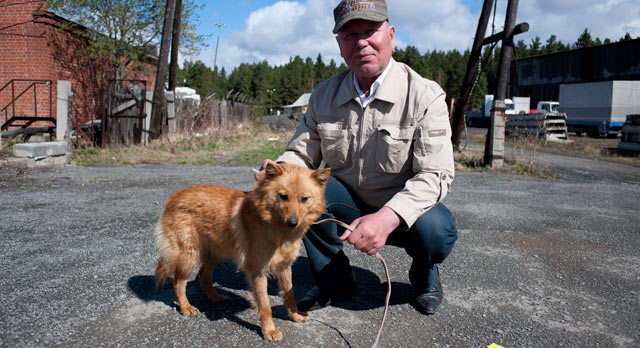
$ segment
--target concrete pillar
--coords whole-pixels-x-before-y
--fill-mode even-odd
[[[58,141],[65,140],[65,134],[70,131],[69,126],[71,113],[70,106],[71,104],[69,102],[72,95],[71,83],[70,81],[58,80],[57,83],[57,105],[56,138]]]
[[[491,121],[488,132],[487,139],[487,143],[484,162],[492,168],[499,169],[503,167],[504,161],[504,151],[505,129],[505,117],[506,105],[504,100],[496,99],[491,113]]]

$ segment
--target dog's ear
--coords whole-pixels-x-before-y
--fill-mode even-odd
[[[278,176],[282,174],[283,170],[279,165],[271,163],[268,163],[265,169],[266,179],[270,179]]]
[[[320,170],[316,170],[312,173],[312,177],[321,185],[324,186],[330,177],[331,169],[329,168],[325,168],[327,169]]]

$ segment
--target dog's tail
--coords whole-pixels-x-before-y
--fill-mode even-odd
[[[161,218],[155,227],[154,232],[154,238],[159,258],[155,274],[155,278],[156,288],[160,288],[163,287],[168,277],[172,276],[171,267],[173,260],[171,248],[165,236],[162,225],[162,220]]]
[[[166,282],[166,281],[170,274],[169,268],[165,260],[161,259],[159,259],[155,274],[155,284],[157,289],[163,288]]]

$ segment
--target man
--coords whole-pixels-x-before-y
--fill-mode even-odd
[[[454,167],[450,127],[444,92],[435,82],[424,79],[407,66],[392,60],[395,29],[388,21],[385,0],[353,1],[340,1],[334,12],[336,37],[341,53],[349,69],[334,76],[318,85],[310,99],[309,108],[282,156],[276,160],[317,169],[323,160],[333,171],[325,192],[326,215],[350,224],[354,232],[339,232],[336,224],[323,224],[312,227],[305,237],[304,242],[317,286],[308,292],[298,303],[299,310],[308,311],[325,307],[333,302],[355,294],[357,286],[349,261],[341,249],[345,240],[361,251],[373,256],[387,244],[403,247],[413,259],[408,274],[415,293],[412,303],[420,312],[434,314],[444,298],[437,265],[445,260],[457,239],[457,230],[451,213],[440,201],[447,195],[454,176]],[[256,173],[256,181],[265,176],[263,171]]]

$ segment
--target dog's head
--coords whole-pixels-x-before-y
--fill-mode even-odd
[[[324,190],[330,175],[330,169],[312,170],[299,166],[283,163],[278,165],[269,163],[265,169],[265,178],[261,181],[257,190],[259,203],[259,209],[263,219],[283,230],[293,230],[305,232],[311,224],[319,218],[324,210]]]

